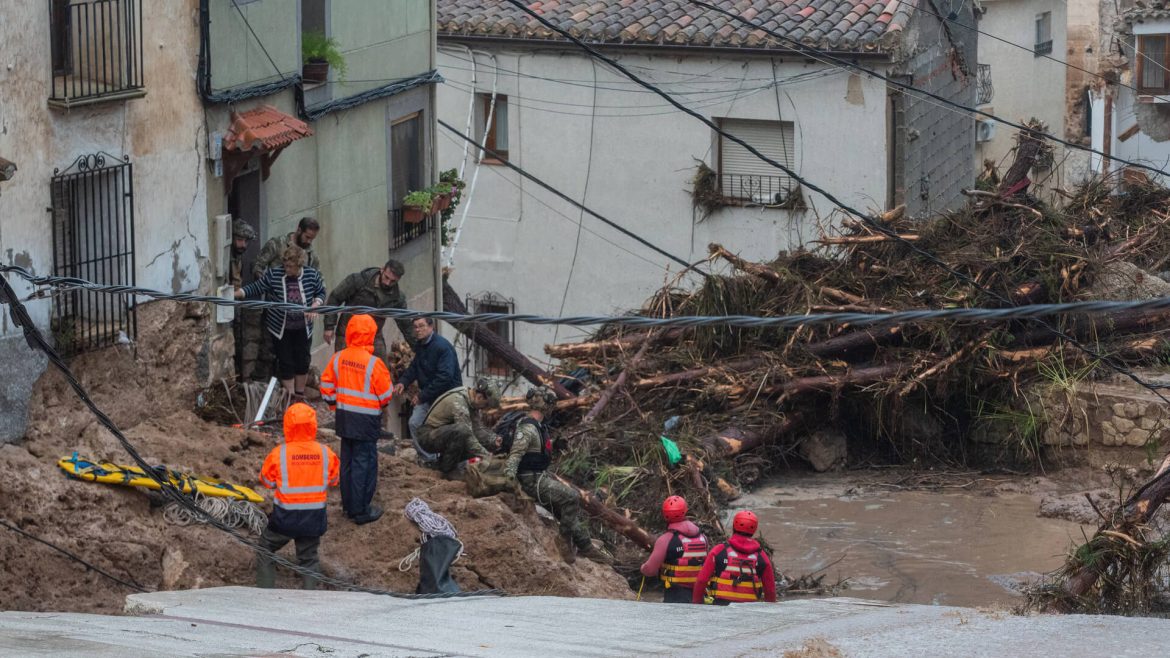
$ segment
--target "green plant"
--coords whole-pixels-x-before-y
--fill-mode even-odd
[[[451,194],[453,191],[453,186],[450,182],[442,181],[430,187],[429,190],[435,196],[447,194]]]
[[[430,190],[416,190],[408,193],[403,199],[404,206],[428,209],[432,206],[433,196]]]
[[[440,181],[443,182],[451,183],[454,188],[459,189],[463,189],[465,186],[465,182],[459,179],[457,169],[453,168],[452,169],[446,170],[440,173]]]
[[[336,40],[320,32],[303,32],[302,37],[302,63],[317,62],[327,62],[337,73],[339,80],[344,80],[347,72],[346,62],[338,47]]]

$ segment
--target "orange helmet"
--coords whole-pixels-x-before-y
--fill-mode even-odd
[[[675,523],[685,520],[688,509],[686,501],[681,496],[673,495],[664,500],[662,507],[662,512],[664,520],[668,523]]]
[[[758,518],[754,512],[747,510],[739,511],[734,517],[733,522],[733,528],[734,532],[751,536],[755,533],[758,527]]]

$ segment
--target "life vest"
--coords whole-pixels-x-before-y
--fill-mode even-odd
[[[522,455],[518,469],[519,472],[541,472],[547,470],[551,463],[552,445],[551,437],[546,426],[533,418],[528,417],[520,420],[518,424],[529,424],[536,427],[540,436],[540,452],[527,452]]]
[[[700,570],[708,551],[708,540],[702,533],[692,538],[677,531],[670,531],[674,534],[666,549],[666,555],[660,571],[660,577],[666,589],[675,586],[689,588],[693,588]]]
[[[715,574],[709,581],[707,587],[707,595],[716,600],[732,602],[758,601],[763,599],[763,585],[758,575],[759,555],[758,551],[751,553],[742,553],[734,550],[730,544],[724,544],[724,550],[716,557]]]

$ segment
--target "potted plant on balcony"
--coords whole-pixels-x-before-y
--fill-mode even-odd
[[[432,208],[434,201],[432,193],[428,190],[417,190],[409,193],[403,198],[404,215],[403,220],[408,223],[417,223],[422,222],[425,216],[434,212]]]
[[[302,37],[302,78],[305,82],[322,83],[327,81],[330,66],[336,70],[339,80],[344,80],[347,69],[345,59],[338,48],[337,42],[332,38],[320,32],[303,32]]]
[[[435,201],[435,212],[446,210],[450,206],[453,188],[451,183],[445,181],[441,181],[430,188]]]

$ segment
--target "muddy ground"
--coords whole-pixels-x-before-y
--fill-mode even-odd
[[[152,589],[178,589],[254,583],[252,553],[220,531],[202,526],[179,527],[169,524],[147,495],[134,489],[69,480],[56,466],[56,460],[75,451],[90,458],[126,463],[130,460],[112,435],[99,426],[56,371],[50,370],[39,381],[33,396],[30,428],[24,441],[0,447],[0,466],[10,477],[0,480],[0,516],[28,532],[73,552],[118,577]],[[330,492],[330,528],[320,549],[324,573],[368,586],[406,592],[414,591],[418,571],[399,572],[399,561],[418,546],[419,532],[400,512],[412,497],[419,496],[453,524],[465,545],[466,554],[451,571],[463,589],[500,588],[510,593],[632,598],[627,582],[613,570],[582,559],[567,565],[561,554],[565,547],[554,525],[538,516],[532,504],[505,496],[476,500],[467,497],[462,482],[449,482],[401,457],[381,454],[377,500],[387,511],[379,522],[359,527],[342,518],[337,491]],[[148,462],[257,487],[258,468],[276,440],[275,436],[204,423],[192,413],[199,387],[196,377],[204,317],[183,307],[148,304],[139,309],[140,337],[135,349],[124,346],[79,356],[71,365],[95,401],[122,428]],[[6,610],[119,612],[128,590],[37,543],[0,528],[0,586]],[[296,574],[284,574],[280,586],[298,586]]]

